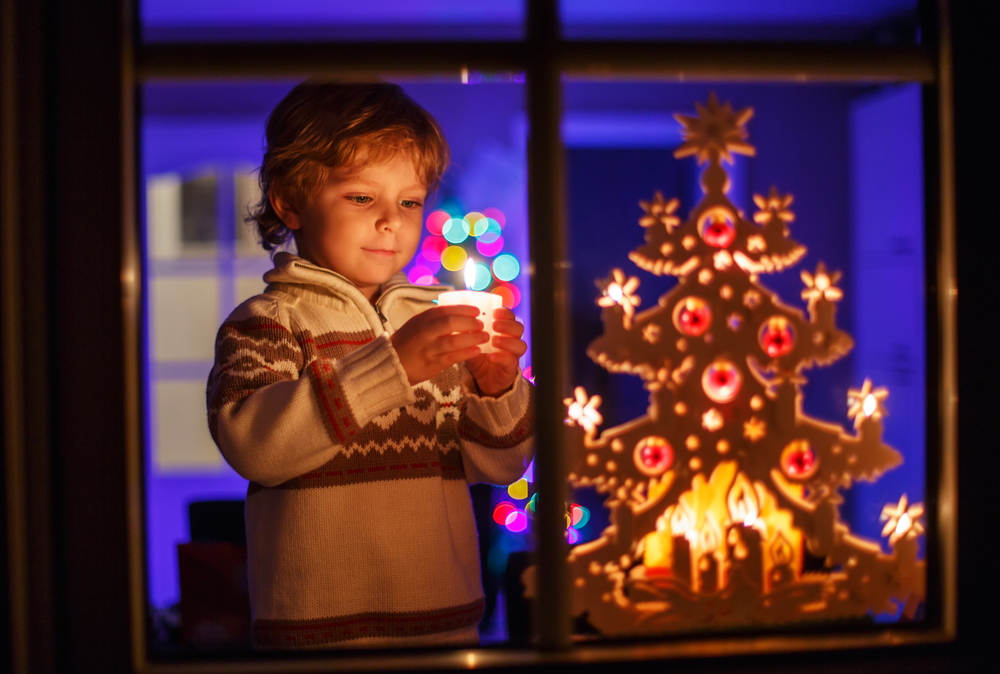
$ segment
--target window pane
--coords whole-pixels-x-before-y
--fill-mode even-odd
[[[403,0],[375,0],[363,3],[327,2],[320,0],[288,0],[280,3],[261,0],[211,0],[204,2],[189,0],[140,0],[141,36],[145,42],[240,41],[303,41],[326,40],[348,41],[397,40],[481,40],[520,39],[523,34],[523,2],[519,0],[493,0],[487,3],[472,3],[459,0],[426,0],[419,2]]]
[[[146,258],[147,344],[146,494],[149,595],[155,647],[160,654],[220,647],[250,649],[244,510],[249,484],[224,461],[209,434],[205,407],[206,380],[213,365],[216,331],[237,305],[264,290],[263,274],[274,266],[255,232],[243,219],[261,197],[257,181],[266,116],[295,82],[150,84],[142,87],[141,160]],[[530,344],[524,99],[520,83],[467,85],[407,81],[403,88],[440,122],[452,150],[452,163],[438,192],[424,208],[425,224],[415,258],[402,269],[413,284],[444,283],[463,288],[463,262],[475,262],[474,288],[497,294],[524,324]],[[483,644],[528,638],[527,607],[518,589],[508,600],[506,587],[519,583],[533,546],[531,497],[535,494],[530,468],[520,464],[506,485],[473,484],[469,517],[475,516],[485,602],[480,632]],[[426,537],[427,532],[412,525],[409,518],[425,504],[414,502],[391,515],[398,539]],[[355,522],[361,513],[380,505],[360,502],[342,521]],[[530,377],[531,352],[520,363]]]
[[[696,3],[662,2],[655,0],[561,0],[560,7],[563,24],[563,36],[568,39],[630,39],[772,41],[836,41],[887,44],[920,42],[918,0],[824,0],[812,2],[790,2],[783,0],[744,2],[737,0],[708,0]]]
[[[818,624],[910,621],[922,617],[925,575],[925,468],[925,324],[921,94],[919,86],[690,85],[568,83],[565,92],[572,328],[571,384],[567,402],[567,445],[576,500],[590,510],[589,523],[567,536],[590,544],[572,547],[573,614],[579,638]]]

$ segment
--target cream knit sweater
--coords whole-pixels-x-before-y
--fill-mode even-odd
[[[283,252],[265,277],[267,291],[240,304],[220,329],[207,392],[210,430],[228,463],[250,482],[246,507],[250,594],[255,645],[266,648],[303,648],[478,643],[476,627],[484,608],[476,531],[467,483],[510,484],[522,474],[533,450],[531,387],[520,375],[510,391],[497,398],[480,397],[465,366],[455,366],[411,388],[388,336],[408,319],[429,307],[442,289],[408,285],[400,274],[387,284],[374,307],[346,278]]]

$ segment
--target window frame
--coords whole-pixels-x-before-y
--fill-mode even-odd
[[[138,671],[160,672],[277,671],[324,671],[361,669],[456,668],[657,659],[854,648],[951,641],[956,637],[957,603],[957,441],[955,216],[951,55],[947,2],[925,3],[925,46],[889,46],[696,42],[561,41],[557,1],[527,0],[524,41],[328,43],[266,43],[266,50],[253,43],[144,44],[130,37],[138,34],[134,21],[126,20],[122,86],[123,216],[121,277],[123,305],[129,597],[133,667]],[[138,345],[143,329],[143,294],[137,189],[137,92],[143,83],[169,79],[266,78],[317,75],[422,75],[452,73],[458,81],[461,69],[527,71],[529,222],[540,223],[530,229],[534,372],[537,383],[537,486],[539,493],[565,492],[566,458],[560,430],[567,368],[564,345],[568,337],[565,226],[565,174],[561,136],[562,77],[654,79],[664,81],[921,83],[924,94],[928,380],[927,474],[930,535],[928,539],[928,622],[920,628],[874,628],[861,633],[778,633],[765,635],[606,642],[599,645],[571,646],[562,511],[553,506],[563,499],[541,497],[538,513],[539,597],[537,603],[538,647],[534,649],[493,648],[398,653],[334,654],[229,660],[171,661],[151,657],[146,639],[145,532],[143,486],[143,374]],[[138,17],[137,2],[122,0],[126,16]]]

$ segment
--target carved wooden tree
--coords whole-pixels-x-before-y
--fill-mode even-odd
[[[806,416],[801,409],[803,369],[834,362],[852,349],[852,338],[835,326],[839,272],[829,273],[821,263],[813,273],[802,271],[807,312],[785,304],[758,281],[758,274],[779,272],[799,262],[806,250],[789,237],[792,195],[756,195],[752,223],[727,197],[730,182],[722,161],[733,162],[733,154],[754,155],[745,127],[753,109],[736,112],[713,95],[694,117],[678,115],[685,138],[674,157],[695,156],[705,167],[700,180],[705,195],[682,224],[677,199],[642,202],[645,243],[629,255],[643,271],[677,276],[680,282],[650,309],[637,314],[639,280],[616,269],[599,284],[604,334],[589,345],[587,355],[607,370],[640,376],[650,394],[647,415],[599,434],[601,400],[578,387],[567,401],[568,445],[574,453],[569,479],[573,486],[592,485],[606,497],[612,524],[598,540],[572,548],[569,559],[574,585],[574,610],[604,634],[643,633],[714,626],[765,624],[849,617],[895,610],[897,602],[917,602],[924,597],[924,563],[917,558],[923,508],[902,498],[882,511],[892,553],[885,554],[878,543],[855,536],[839,518],[840,491],[856,480],[872,480],[903,461],[898,452],[881,441],[886,389],[872,389],[870,381],[848,393],[854,431]],[[803,570],[804,549],[825,561],[822,570]]]

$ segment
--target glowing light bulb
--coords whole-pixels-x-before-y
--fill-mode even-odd
[[[464,273],[464,279],[466,290],[472,290],[476,280],[477,271],[475,262],[470,258],[465,264]]]
[[[894,534],[897,538],[902,536],[909,531],[911,524],[911,519],[908,513],[904,512],[899,518],[895,530]]]
[[[863,412],[866,417],[871,417],[877,408],[877,400],[874,395],[870,394],[865,397],[863,404]]]
[[[757,514],[754,512],[750,512],[744,520],[744,526],[749,527],[753,526],[757,520]]]
[[[616,284],[613,284],[608,287],[608,296],[616,302],[620,302],[622,300],[623,294],[622,290],[620,286]]]

